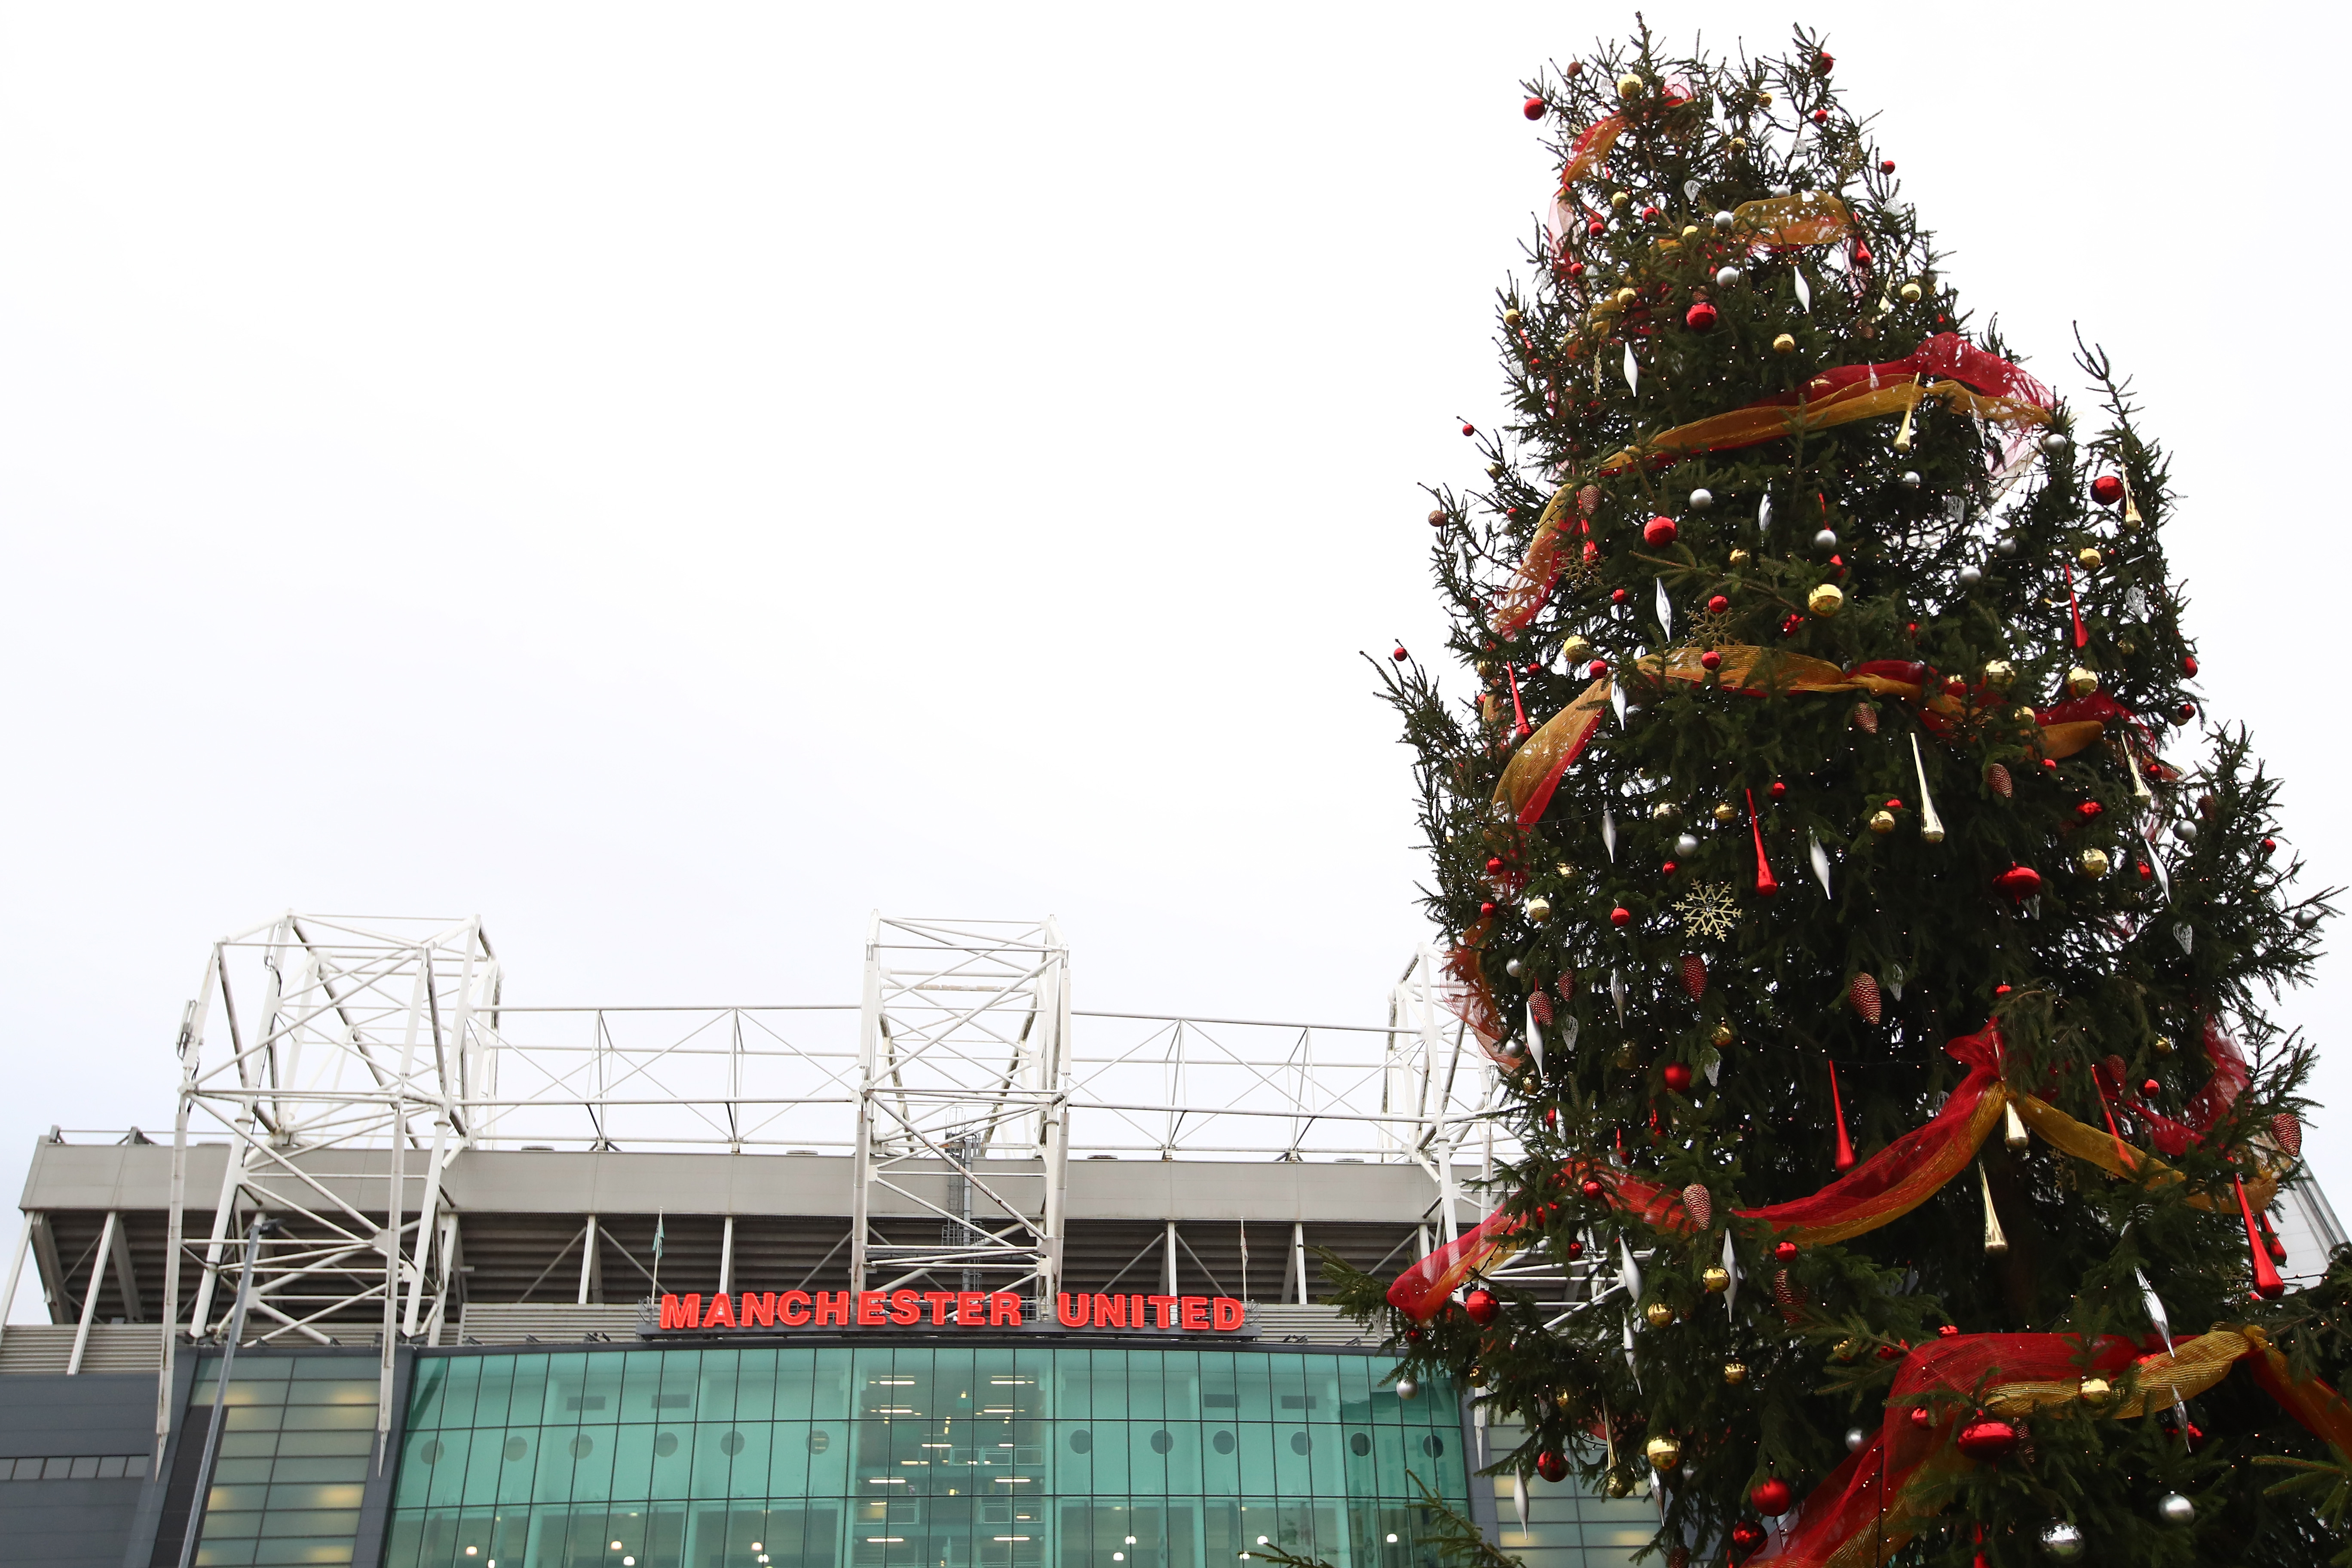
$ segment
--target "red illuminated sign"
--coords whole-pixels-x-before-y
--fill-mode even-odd
[[[795,1291],[716,1293],[707,1300],[700,1294],[665,1294],[660,1300],[658,1329],[665,1331],[919,1327],[981,1329],[1024,1327],[1024,1299],[1011,1292],[952,1291]],[[1232,1333],[1244,1330],[1247,1311],[1242,1300],[1220,1296],[1118,1295],[1062,1292],[1057,1298],[1055,1319],[1061,1329],[1168,1330]]]

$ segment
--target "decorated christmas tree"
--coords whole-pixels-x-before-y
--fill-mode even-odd
[[[2199,525],[2104,353],[2074,346],[2087,408],[2059,398],[1958,294],[1895,171],[1836,92],[1832,58],[1805,32],[1780,59],[1669,58],[1646,33],[1530,83],[1525,112],[1555,136],[1560,177],[1532,244],[1532,276],[1497,300],[1510,419],[1473,437],[1488,482],[1435,493],[1433,560],[1459,663],[1381,662],[1412,748],[1457,1015],[1498,1068],[1511,1146],[1487,1220],[1395,1279],[1349,1280],[1343,1299],[1391,1331],[1403,1377],[1444,1367],[1528,1435],[1500,1468],[1655,1495],[1667,1562],[2318,1563],[2342,1544],[2318,1507],[2352,1440],[2342,1376],[2349,1262],[2311,1290],[2283,1287],[2267,1210],[2295,1168],[2308,1050],[2263,1009],[2310,969],[2326,895],[2301,896],[2276,833],[2277,790],[2243,732],[2210,723],[2164,531]]]

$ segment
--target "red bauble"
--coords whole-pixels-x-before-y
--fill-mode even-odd
[[[1504,868],[1504,862],[1498,858],[1490,858],[1486,866],[1486,873],[1491,876],[1500,873]]]
[[[1685,326],[1695,331],[1704,332],[1711,330],[1717,321],[1717,310],[1710,302],[1700,300],[1693,304],[1685,313]]]
[[[1868,1024],[1874,1026],[1880,1022],[1883,1015],[1883,1001],[1880,985],[1867,972],[1855,974],[1848,985],[1847,999],[1853,1011]]]
[[[1411,1328],[1406,1331],[1403,1337],[1407,1343],[1415,1344],[1422,1343],[1425,1336],[1423,1331],[1418,1328]]]
[[[1599,679],[1609,674],[1609,665],[1605,659],[1594,658],[1587,668],[1591,678]]]
[[[1645,543],[1654,548],[1662,547],[1674,542],[1677,534],[1677,525],[1672,518],[1660,515],[1653,517],[1644,526],[1643,535]]]
[[[1818,109],[1811,113],[1811,119],[1816,125],[1824,125],[1828,122],[1829,117],[1828,111],[1824,109]]]
[[[2092,498],[2100,505],[2113,506],[2122,500],[2125,489],[2120,479],[2114,475],[2100,475],[2094,479],[2091,486]]]
[[[1678,1062],[1665,1066],[1661,1076],[1667,1089],[1678,1094],[1686,1092],[1691,1085],[1693,1077],[1690,1068]]]
[[[1544,100],[1538,97],[1530,97],[1525,100],[1522,112],[1528,121],[1538,121],[1543,117],[1547,107]]]
[[[1703,668],[1712,672],[1722,665],[1722,656],[1718,651],[1710,649],[1702,653],[1700,660]]]
[[[1719,615],[1726,613],[1731,607],[1727,596],[1719,594],[1711,596],[1706,603],[1706,608],[1709,613]]]
[[[1882,174],[1891,174],[1895,172],[1896,166],[1895,160],[1885,159],[1881,161],[1880,166]]]
[[[2150,864],[2145,861],[2136,862],[2138,877],[2143,882],[2154,879],[2155,873]]]
[[[1784,782],[1776,781],[1769,785],[1769,794],[1771,798],[1775,800],[1785,798],[1787,792],[1787,787]]]
[[[1933,1419],[1927,1406],[1913,1406],[1908,1413],[1908,1418],[1913,1426],[1927,1427]]]
[[[1790,636],[1803,627],[1806,623],[1805,616],[1792,613],[1785,617],[1780,627],[1780,633],[1784,637]]]
[[[2040,893],[2042,887],[2042,879],[2036,870],[2018,864],[1996,877],[1996,888],[2019,903]]]
[[[1953,1338],[1958,1337],[1959,1331],[1956,1325],[1948,1323],[1938,1326],[1937,1332],[1940,1338]]]
[[[1633,919],[1632,911],[1622,906],[1612,908],[1610,917],[1612,925],[1622,928],[1629,924]]]
[[[1579,261],[1570,263],[1566,270],[1569,278],[1572,280],[1580,278],[1586,269],[1584,264]]]
[[[2151,1078],[2144,1080],[2141,1089],[2143,1098],[2152,1098],[2159,1092],[2161,1087],[2158,1079]]]
[[[1482,918],[1490,918],[1495,914],[1496,906],[1492,902],[1481,902],[1480,910]]]
[[[2275,853],[2278,842],[2273,837],[2266,837],[2261,841],[2262,851],[2266,858]]]
[[[1675,872],[1677,868],[1677,863],[1672,860],[1664,861],[1661,868],[1663,876],[1671,878]]]
[[[1406,661],[1410,657],[1406,648],[1400,644],[1393,648],[1391,656],[1394,660],[1401,663]]]
[[[1588,223],[1588,235],[1598,238],[1605,233],[1606,224],[1601,218],[1596,216],[1590,219]]]
[[[1773,1250],[1775,1258],[1783,1263],[1792,1261],[1799,1256],[1799,1244],[1785,1240],[1776,1244]]]
[[[1641,211],[1640,216],[1643,221],[1655,221],[1659,216],[1659,209],[1654,205],[1645,205]]]
[[[1627,589],[1621,587],[1612,590],[1611,597],[1613,605],[1622,605],[1628,602],[1630,595]]]
[[[1679,960],[1679,978],[1685,992],[1694,1001],[1704,997],[1708,977],[1706,965],[1703,957],[1696,954],[1685,954]]]
[[[2102,815],[2104,809],[2102,804],[2095,800],[2081,802],[2075,809],[2079,818],[2085,822],[2092,820]]]
[[[1825,51],[1818,53],[1817,58],[1818,69],[1822,74],[1827,74],[1832,69],[1834,63],[1833,57]]]
[[[2179,721],[2185,725],[2195,718],[2197,710],[2193,704],[2183,702],[2178,710]]]
[[[1586,1198],[1598,1200],[1603,1195],[1605,1189],[1602,1184],[1596,1178],[1588,1177],[1580,1183],[1580,1190]]]
[[[2008,1422],[1993,1418],[1979,1418],[1962,1427],[1956,1442],[1962,1453],[1972,1459],[1986,1462],[1996,1461],[2006,1457],[2017,1447],[2020,1440],[2016,1428]]]
[[[1483,1327],[1491,1324],[1499,1312],[1499,1300],[1488,1290],[1481,1287],[1473,1290],[1465,1298],[1465,1310],[1474,1323]]]
[[[1461,426],[1461,434],[1465,437],[1475,437],[1476,433],[1475,426],[1466,422]]]
[[[2199,666],[2198,661],[2193,655],[2184,656],[2183,663],[2184,672],[2187,676],[2193,678],[2199,673]]]
[[[1549,1482],[1559,1482],[1567,1477],[1569,1468],[1565,1458],[1557,1451],[1544,1450],[1539,1453],[1535,1463],[1536,1471],[1540,1478]]]
[[[1750,1499],[1759,1512],[1768,1517],[1776,1517],[1788,1511],[1793,1500],[1793,1490],[1787,1482],[1776,1477],[1769,1478],[1751,1491]]]
[[[1729,1533],[1729,1539],[1734,1552],[1742,1555],[1754,1552],[1764,1544],[1766,1538],[1764,1530],[1753,1521],[1741,1520],[1735,1522]]]

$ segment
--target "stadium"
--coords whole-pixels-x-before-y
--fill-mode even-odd
[[[1275,1549],[1350,1568],[1425,1568],[1442,1500],[1534,1568],[1625,1563],[1657,1525],[1653,1501],[1477,1473],[1515,1442],[1457,1388],[1402,1384],[1360,1327],[1321,1301],[1325,1255],[1369,1270],[1402,1268],[1484,1215],[1483,1183],[1513,1150],[1489,1116],[1496,1075],[1444,1005],[1432,953],[1406,964],[1377,1025],[1319,1025],[1088,1012],[1075,1006],[1069,952],[1053,922],[873,919],[856,1002],[614,1008],[518,1005],[480,921],[287,915],[214,945],[177,1038],[172,1129],[53,1130],[34,1152],[8,1290],[36,1279],[47,1321],[0,1327],[0,1561],[121,1565],[339,1563],[444,1568],[1208,1568]],[[2307,1183],[2281,1196],[2288,1274],[2313,1273],[2343,1233]],[[1510,1276],[1566,1312],[1591,1294],[1590,1279],[1522,1268]]]

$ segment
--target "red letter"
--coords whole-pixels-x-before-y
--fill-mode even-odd
[[[811,1298],[807,1292],[795,1289],[782,1293],[776,1300],[776,1320],[784,1326],[794,1327],[806,1326],[810,1321],[810,1310]]]
[[[1232,1331],[1242,1328],[1245,1316],[1244,1303],[1236,1299],[1223,1296],[1214,1299],[1213,1305],[1214,1327],[1219,1331]]]
[[[660,1328],[698,1328],[703,1300],[699,1293],[680,1297],[666,1293],[662,1300],[660,1313]]]
[[[1018,1293],[996,1292],[989,1296],[989,1326],[1013,1325],[1017,1327],[1023,1323],[1022,1300]]]
[[[1089,1325],[1088,1297],[1083,1293],[1077,1296],[1075,1312],[1072,1306],[1073,1299],[1069,1293],[1064,1292],[1058,1295],[1056,1305],[1056,1319],[1063,1327],[1080,1328]]]
[[[1158,1327],[1166,1328],[1173,1326],[1173,1318],[1179,1297],[1155,1295],[1146,1298],[1158,1314]]]
[[[1146,1298],[1140,1295],[1129,1296],[1129,1322],[1131,1327],[1141,1329],[1149,1326],[1149,1320]]]
[[[738,1306],[741,1325],[746,1328],[756,1326],[774,1326],[775,1297],[774,1292],[742,1292],[739,1298]]]
[[[1123,1295],[1109,1296],[1097,1294],[1093,1297],[1092,1315],[1094,1325],[1099,1327],[1127,1327],[1129,1322],[1128,1298]]]
[[[1186,1330],[1205,1330],[1211,1327],[1208,1313],[1208,1299],[1195,1296],[1187,1296],[1181,1299],[1181,1327]]]
[[[830,1324],[846,1326],[852,1321],[852,1297],[848,1291],[835,1292],[818,1292],[815,1296],[815,1322],[819,1327]]]
[[[956,1321],[959,1326],[985,1326],[986,1293],[975,1291],[958,1292]]]
[[[889,1321],[894,1324],[904,1326],[918,1323],[922,1316],[919,1294],[908,1289],[891,1292],[889,1298],[890,1304]]]
[[[715,1294],[700,1326],[707,1328],[722,1326],[730,1328],[738,1326],[728,1292],[722,1291]]]
[[[862,1326],[879,1326],[887,1323],[886,1309],[887,1293],[877,1291],[859,1291],[856,1297],[856,1322]]]
[[[945,1291],[928,1291],[923,1293],[923,1300],[929,1304],[931,1310],[931,1322],[933,1326],[944,1325],[948,1321],[947,1314],[956,1299],[956,1293]]]

